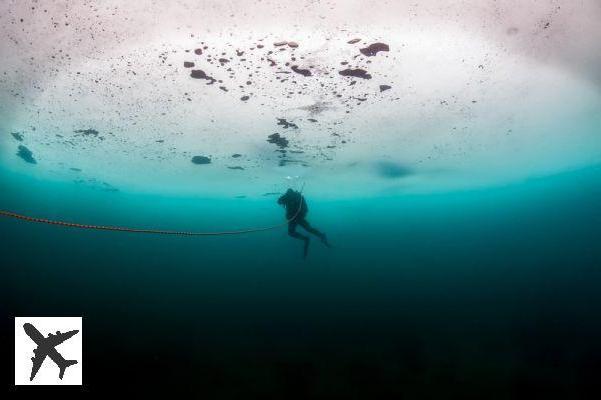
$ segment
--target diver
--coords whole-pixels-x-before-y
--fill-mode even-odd
[[[306,258],[308,253],[310,238],[307,236],[296,232],[297,225],[299,225],[306,231],[318,237],[327,247],[331,247],[325,234],[312,227],[306,219],[308,208],[305,200],[301,193],[293,190],[289,188],[286,193],[279,198],[277,203],[284,206],[286,210],[286,217],[288,221],[288,234],[292,237],[304,241],[304,257]]]

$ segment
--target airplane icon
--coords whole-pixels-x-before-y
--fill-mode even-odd
[[[33,363],[30,379],[31,382],[37,373],[46,357],[47,356],[60,368],[59,377],[62,380],[65,371],[67,367],[78,363],[76,360],[65,360],[63,356],[54,348],[80,331],[78,329],[63,333],[57,331],[55,335],[49,333],[46,339],[31,323],[25,323],[23,326],[24,330],[29,337],[37,344],[37,348],[33,350],[35,355],[31,359]]]

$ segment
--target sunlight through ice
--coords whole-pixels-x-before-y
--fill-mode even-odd
[[[103,189],[211,196],[255,195],[285,188],[291,180],[310,182],[314,195],[344,197],[453,190],[503,184],[598,163],[601,159],[600,30],[596,22],[601,16],[600,6],[591,0],[575,5],[566,0],[526,6],[513,1],[434,2],[312,1],[217,2],[175,1],[168,5],[150,1],[83,4],[43,1],[35,11],[17,2],[4,2],[1,6],[3,74],[0,81],[0,161],[3,167],[48,179],[66,180]]]

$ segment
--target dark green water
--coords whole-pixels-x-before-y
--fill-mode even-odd
[[[182,238],[71,230],[1,219],[3,336],[9,344],[12,339],[12,315],[84,315],[84,391],[99,393],[162,391],[190,392],[206,398],[311,398],[526,398],[586,398],[600,389],[595,382],[601,369],[601,291],[601,184],[600,166],[498,188],[442,194],[347,200],[321,200],[308,183],[309,221],[327,232],[336,248],[328,250],[314,240],[308,260],[302,260],[300,244],[288,238],[284,229],[238,237]],[[43,182],[2,171],[1,208],[34,215],[93,223],[204,230],[268,225],[281,220],[282,214],[273,197],[213,200],[173,198],[91,190],[72,185]]]

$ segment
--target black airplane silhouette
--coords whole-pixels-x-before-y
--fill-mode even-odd
[[[77,364],[77,360],[65,360],[61,354],[54,348],[80,331],[74,330],[63,333],[57,330],[56,335],[49,334],[46,339],[31,323],[25,323],[23,326],[26,333],[38,346],[34,351],[35,356],[31,358],[33,364],[30,379],[31,382],[37,373],[46,357],[48,355],[60,369],[59,378],[62,380],[65,370],[69,366]]]

